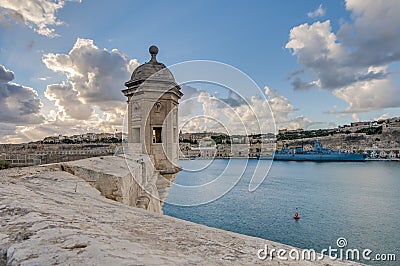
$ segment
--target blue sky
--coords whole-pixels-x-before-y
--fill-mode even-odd
[[[273,93],[266,96],[276,104],[276,117],[282,117],[282,127],[322,128],[361,120],[400,116],[399,85],[399,19],[391,13],[399,8],[399,1],[325,1],[136,1],[129,0],[101,1],[92,0],[51,2],[42,0],[0,0],[0,65],[5,73],[13,73],[14,79],[4,79],[0,84],[4,95],[12,95],[0,102],[3,113],[0,117],[0,142],[20,142],[60,133],[82,133],[93,130],[116,130],[121,119],[113,114],[122,114],[123,105],[117,112],[110,107],[124,98],[117,95],[123,87],[123,82],[129,79],[129,71],[122,73],[115,72],[115,82],[110,82],[112,75],[108,77],[106,87],[95,87],[96,82],[104,82],[105,77],[93,76],[94,82],[81,87],[75,71],[96,68],[95,64],[101,64],[102,74],[110,68],[126,64],[128,70],[149,59],[148,47],[155,43],[160,49],[158,60],[168,65],[190,60],[213,60],[234,66],[248,75],[263,89],[266,85]],[[86,51],[82,56],[70,57],[75,73],[62,70],[70,67],[62,59],[64,55],[68,56],[74,47]],[[91,60],[91,49],[97,53],[106,49],[113,60],[107,60],[105,55]],[[20,104],[16,97],[21,95],[29,98],[21,108],[14,106]],[[42,8],[27,10],[28,3]],[[78,37],[86,41],[77,46]],[[47,54],[53,54],[54,58],[43,59]],[[113,54],[112,49],[117,49],[119,54]],[[294,71],[298,74],[288,78]],[[18,85],[15,90],[10,84]],[[278,108],[291,105],[283,110]],[[55,29],[51,34],[47,29]]]

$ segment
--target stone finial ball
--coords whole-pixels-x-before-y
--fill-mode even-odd
[[[158,47],[154,45],[153,45],[151,46],[150,46],[149,50],[150,54],[153,54],[151,55],[156,54],[158,53]]]

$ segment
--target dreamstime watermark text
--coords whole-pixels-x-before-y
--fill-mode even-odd
[[[362,260],[367,261],[396,261],[396,254],[392,253],[375,253],[370,249],[362,249],[364,250],[346,248],[348,243],[346,239],[342,237],[337,239],[335,247],[330,246],[326,249],[322,249],[322,250],[318,252],[313,249],[301,249],[293,248],[289,250],[282,248],[278,249],[269,247],[266,243],[264,248],[258,250],[257,255],[260,260],[274,260],[274,259],[286,261],[286,260],[303,261],[317,261],[322,260],[327,257],[332,260],[347,260],[358,261]]]

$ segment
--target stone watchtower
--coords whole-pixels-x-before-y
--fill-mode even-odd
[[[136,153],[150,155],[156,169],[167,179],[172,181],[181,168],[178,165],[178,155],[179,151],[178,134],[178,101],[183,95],[172,74],[165,65],[157,61],[156,56],[159,49],[155,46],[151,46],[149,50],[151,57],[150,61],[136,68],[133,73],[130,80],[125,83],[126,89],[122,91],[128,98],[128,141],[134,148]]]

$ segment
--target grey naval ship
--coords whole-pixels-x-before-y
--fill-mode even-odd
[[[287,145],[280,150],[278,150],[272,155],[259,155],[256,157],[260,160],[271,160],[294,161],[364,161],[368,158],[368,154],[353,153],[349,153],[340,151],[334,151],[329,148],[324,148],[318,140],[314,140],[314,149],[311,151],[304,151],[302,147],[297,147],[294,149],[289,149]]]

